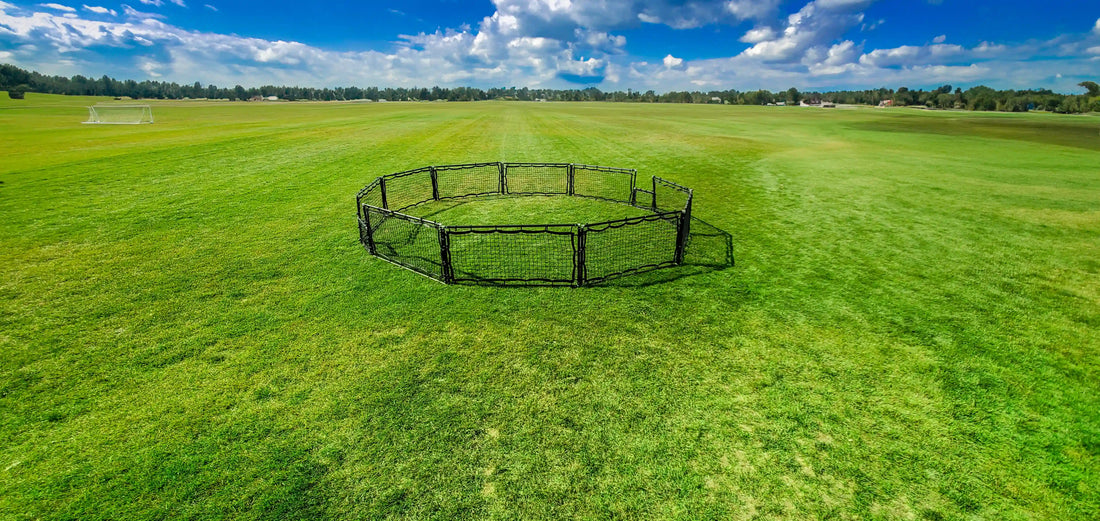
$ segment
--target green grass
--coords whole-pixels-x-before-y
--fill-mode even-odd
[[[621,203],[587,198],[573,198],[565,196],[480,196],[426,203],[409,209],[404,212],[449,226],[484,225],[488,224],[507,225],[567,224],[596,223],[612,220],[652,215],[653,212]]]
[[[157,103],[154,126],[81,126],[91,100],[30,94],[24,102],[0,98],[0,515],[4,519],[628,518],[727,519],[1096,519],[1100,509],[1100,118],[1054,115],[613,104],[283,104]],[[695,188],[694,215],[733,235],[735,267],[699,263],[583,289],[445,286],[369,256],[356,241],[354,194],[377,175],[425,165],[494,160],[572,162],[636,168]],[[540,212],[527,197],[516,206],[452,208],[454,218]]]

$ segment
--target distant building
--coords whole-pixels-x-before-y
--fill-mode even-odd
[[[271,96],[268,96],[264,98],[264,100],[269,101],[277,101],[279,100],[278,96],[273,96],[275,95]]]
[[[890,100],[884,100],[880,101],[878,107],[884,108],[887,107],[892,107],[894,104],[892,99]]]
[[[821,107],[824,108],[836,108],[836,103],[826,101],[821,103]]]

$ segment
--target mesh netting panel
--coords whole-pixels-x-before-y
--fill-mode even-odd
[[[675,262],[678,213],[666,213],[589,225],[587,230],[585,251],[587,280],[591,282],[597,282],[617,275],[659,266],[669,265]]]
[[[385,187],[385,194],[389,209],[397,211],[433,199],[433,191],[430,168],[424,168],[384,177]]]
[[[365,208],[373,232],[372,239],[376,254],[393,262],[438,279],[442,278],[441,250],[437,228],[421,220],[397,214]]]
[[[489,163],[485,164],[444,166],[437,167],[437,182],[440,198],[447,198],[500,193],[500,168],[498,163]]]
[[[89,120],[85,123],[124,124],[153,123],[151,108],[145,105],[102,105],[100,106],[89,107]]]
[[[685,209],[690,197],[690,190],[677,184],[662,179],[654,176],[654,193],[657,211],[677,211]]]
[[[357,196],[357,201],[360,206],[359,216],[363,217],[362,205],[366,204],[372,206],[379,208],[383,207],[381,193],[380,183],[377,179],[363,189]]]
[[[508,164],[506,168],[506,182],[508,194],[568,194],[568,178],[569,164]]]
[[[594,167],[586,165],[575,165],[574,170],[574,193],[578,195],[594,197],[626,202],[630,200],[631,191],[635,174],[629,170]]]
[[[573,228],[569,226],[459,227],[448,228],[454,281],[488,282],[492,283],[529,282],[552,284],[571,284],[574,280],[574,239]]]
[[[598,283],[618,276],[683,263],[691,237],[706,235],[691,232],[692,190],[655,176],[638,187],[635,171],[630,169],[556,163],[500,163],[496,162],[419,168],[377,178],[357,194],[360,239],[371,253],[442,282],[534,285],[582,285]],[[448,226],[402,213],[405,209],[436,199],[448,199],[501,193],[532,195],[576,195],[632,203],[641,211],[656,214],[585,225],[563,224]],[[712,241],[703,244],[718,264],[732,258],[732,244],[728,233],[715,233]]]

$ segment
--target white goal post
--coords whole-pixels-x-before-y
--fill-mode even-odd
[[[96,106],[89,106],[89,119],[83,123],[87,124],[141,124],[154,122],[152,111],[150,105],[98,105]]]

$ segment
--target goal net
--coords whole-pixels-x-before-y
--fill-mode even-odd
[[[135,124],[154,123],[151,107],[148,105],[99,105],[88,107],[89,111],[89,119],[83,123],[90,124]]]

